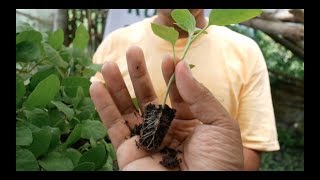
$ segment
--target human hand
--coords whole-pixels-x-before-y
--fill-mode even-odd
[[[175,72],[176,79],[176,83],[172,84],[169,93],[173,108],[176,109],[176,115],[162,144],[171,148],[182,151],[176,155],[181,159],[180,170],[241,170],[243,167],[243,151],[239,127],[237,123],[227,112],[214,96],[203,86],[194,79],[188,66],[185,62],[179,62],[175,68],[172,58],[167,56],[162,63],[162,72],[167,83],[172,73]],[[137,147],[136,142],[140,138],[137,136],[130,137],[131,131],[136,124],[142,123],[142,119],[134,106],[119,69],[115,63],[109,62],[102,67],[102,72],[106,85],[94,81],[90,88],[91,97],[102,120],[108,130],[108,134],[115,149],[117,154],[117,159],[120,170],[171,170],[166,168],[159,163],[162,159],[162,154],[158,152],[153,153]],[[127,61],[129,73],[131,78],[139,106],[142,111],[149,103],[156,104],[160,104],[159,100],[153,88],[146,66],[142,50],[137,47],[131,47],[127,52]]]

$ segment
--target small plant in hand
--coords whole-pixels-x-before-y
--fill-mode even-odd
[[[173,73],[169,81],[165,95],[164,95],[162,104],[149,104],[145,107],[143,117],[144,121],[134,129],[132,134],[136,134],[140,136],[139,142],[137,142],[138,148],[141,147],[149,151],[164,153],[163,159],[159,163],[168,168],[173,168],[178,167],[181,160],[176,158],[177,152],[176,150],[165,147],[160,149],[163,140],[169,128],[171,123],[175,116],[175,109],[170,108],[166,103],[166,102],[171,85],[175,80],[175,76]],[[199,37],[204,34],[207,34],[206,30],[212,25],[217,25],[222,26],[239,23],[250,19],[262,13],[261,10],[251,9],[253,10],[211,10],[208,24],[202,29],[196,27],[196,21],[193,15],[186,9],[176,9],[171,12],[171,16],[177,26],[188,33],[188,39],[180,60],[183,61],[192,43]],[[179,32],[174,28],[152,23],[151,22],[151,27],[154,34],[167,41],[172,45],[172,50],[174,62],[176,65],[175,45],[179,37]],[[194,65],[190,64],[190,68],[194,68]]]

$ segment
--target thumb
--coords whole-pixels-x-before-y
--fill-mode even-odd
[[[177,65],[175,71],[176,81],[176,85],[179,92],[184,101],[188,104],[190,109],[193,114],[193,116],[201,121],[205,124],[225,124],[225,122],[231,120],[232,118],[224,108],[208,89],[198,82],[193,76],[190,69],[188,64],[184,61],[180,61]]]

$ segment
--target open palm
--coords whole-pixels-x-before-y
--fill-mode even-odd
[[[169,93],[173,108],[176,109],[176,115],[161,146],[166,146],[178,150],[177,158],[181,159],[180,170],[238,170],[243,168],[243,152],[239,129],[238,125],[208,90],[193,78],[190,71],[184,62],[179,62],[175,68],[172,58],[166,57],[162,64],[162,71],[167,84],[171,75],[175,72],[176,78],[176,83],[172,84]],[[115,63],[109,62],[102,67],[102,72],[106,85],[95,81],[90,88],[91,97],[102,120],[108,130],[108,134],[117,153],[118,166],[122,170],[172,170],[165,167],[159,163],[162,159],[163,154],[159,153],[153,153],[146,151],[142,148],[137,148],[138,136],[130,137],[131,131],[135,125],[142,123],[142,119],[138,112],[134,106],[119,69]],[[137,47],[131,47],[127,52],[127,59],[128,69],[140,109],[143,110],[149,103],[160,104],[159,100],[154,90],[146,66],[142,50]]]

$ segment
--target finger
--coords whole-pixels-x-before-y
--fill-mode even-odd
[[[158,103],[158,99],[149,76],[145,62],[144,56],[142,51],[139,47],[135,46],[131,46],[128,50],[126,54],[129,73],[132,82],[139,106],[142,111],[147,104],[152,103],[156,104]]]
[[[171,104],[174,109],[176,109],[176,114],[175,118],[182,119],[192,119],[193,117],[188,105],[182,98],[179,93],[177,89],[176,84],[177,83],[173,82],[170,87],[169,91],[170,101],[171,99]],[[169,54],[167,57],[166,55],[162,63],[162,71],[166,84],[168,85],[169,80],[174,72],[175,66],[172,55],[171,57]]]
[[[116,150],[119,146],[119,145],[123,143],[123,141],[129,137],[131,133],[129,129],[116,106],[111,96],[108,91],[102,83],[98,82],[95,82],[91,84],[90,89],[90,94],[93,102],[102,120],[108,131],[108,134],[114,147],[115,147]]]
[[[190,109],[194,116],[196,118],[200,120],[205,124],[211,124],[224,123],[225,119],[231,119],[228,113],[215,97],[211,93],[210,91],[201,84],[193,77],[190,69],[187,63],[182,61],[177,64],[175,71],[176,81],[177,88],[181,96],[185,102],[189,105]]]
[[[138,113],[133,103],[129,93],[117,64],[113,62],[108,62],[103,65],[102,70],[102,74],[104,79],[106,83],[107,90],[108,90],[110,94],[120,113],[127,122],[131,130],[134,126],[134,125],[142,123],[140,116],[136,116]]]

